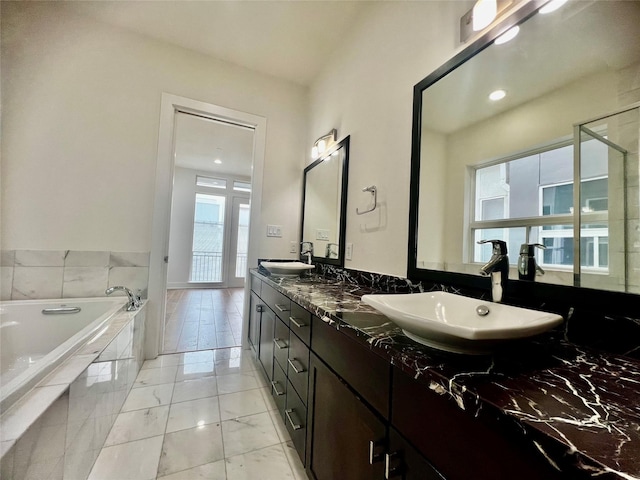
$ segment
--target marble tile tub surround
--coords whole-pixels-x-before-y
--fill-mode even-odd
[[[0,478],[9,480],[66,478],[80,480],[87,478],[94,462],[98,455],[143,363],[144,327],[146,308],[133,312],[123,311],[113,317],[108,326],[88,340],[79,350],[0,417],[0,437],[2,444],[0,467]]]
[[[536,338],[507,345],[490,356],[464,356],[433,350],[412,341],[391,321],[360,302],[362,294],[394,290],[393,281],[382,279],[382,285],[389,285],[390,290],[378,289],[379,279],[363,274],[375,287],[362,285],[348,272],[339,272],[349,277],[337,280],[335,276],[314,275],[306,277],[270,277],[252,272],[344,334],[364,344],[400,369],[470,414],[506,425],[519,441],[524,442],[571,478],[640,479],[640,387],[640,359],[614,354],[572,342],[569,337],[572,322],[581,321],[571,315],[568,322],[557,329]],[[417,286],[398,278],[398,289],[410,288],[425,289],[425,285]],[[635,341],[640,337],[636,330]]]
[[[0,255],[0,300],[16,300],[54,298],[78,298],[102,296],[109,286],[124,285],[146,298],[148,284],[149,252],[125,252],[61,250],[57,251],[41,250],[1,250]]]

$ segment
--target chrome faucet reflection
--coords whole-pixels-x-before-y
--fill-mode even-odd
[[[128,304],[126,310],[129,311],[134,311],[138,309],[141,305],[141,299],[139,295],[134,294],[131,290],[126,287],[122,286],[114,286],[105,290],[105,295],[110,295],[116,291],[124,291],[128,297]]]
[[[312,262],[313,248],[313,243],[308,241],[302,241],[301,244],[300,256],[302,257],[306,255],[307,257],[307,262],[310,266]]]
[[[507,246],[505,241],[499,240],[482,240],[477,242],[479,244],[492,243],[492,256],[488,262],[480,268],[480,275],[491,277],[491,288],[492,302],[501,303],[508,278],[509,268],[509,263],[507,253]]]

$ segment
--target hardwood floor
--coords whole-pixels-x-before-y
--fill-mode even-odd
[[[244,298],[244,288],[230,288],[228,289],[197,289],[167,290],[167,297],[163,354],[193,351],[236,346],[241,346],[242,314]]]

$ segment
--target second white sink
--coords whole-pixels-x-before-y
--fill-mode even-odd
[[[296,276],[306,271],[312,270],[316,267],[313,265],[300,262],[272,262],[266,261],[261,263],[261,265],[274,275],[284,276],[287,275]]]
[[[428,346],[457,353],[478,354],[490,353],[494,346],[507,340],[525,338],[539,334],[562,323],[563,319],[560,315],[489,302],[444,292],[431,292],[427,293],[394,295],[363,295],[362,301],[371,306],[394,321],[409,338]]]

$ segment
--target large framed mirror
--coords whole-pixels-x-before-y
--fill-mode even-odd
[[[640,128],[640,1],[614,1],[570,0],[556,11],[545,14],[539,10],[549,2],[530,1],[414,87],[411,194],[408,264],[408,277],[477,286],[484,285],[478,271],[491,255],[490,244],[478,245],[479,239],[501,239],[507,243],[510,262],[510,279],[519,283],[517,265],[521,244],[540,244],[547,248],[537,250],[536,261],[545,273],[535,279],[536,284],[576,287],[640,294],[639,164],[638,151]],[[512,40],[501,42],[515,28],[519,30]]]
[[[347,137],[330,148],[304,170],[303,210],[300,241],[301,245],[301,259],[306,260],[310,254],[313,263],[325,263],[344,267],[346,219],[346,208],[348,177],[349,151],[349,135]]]

